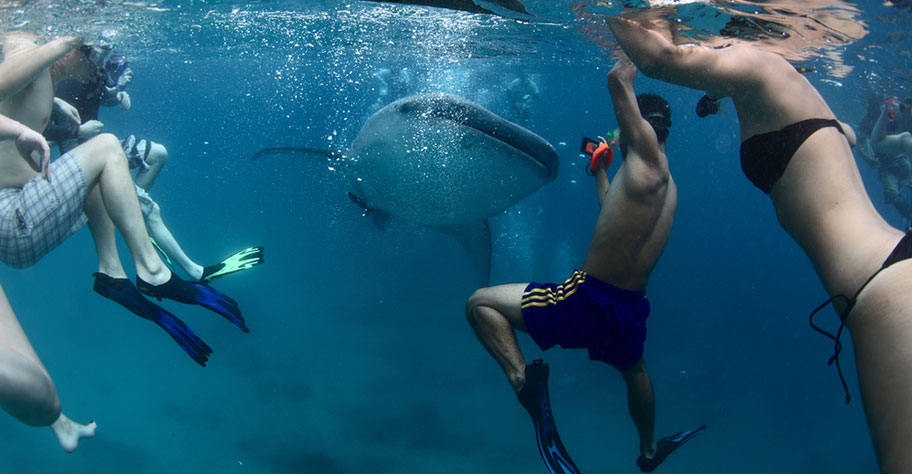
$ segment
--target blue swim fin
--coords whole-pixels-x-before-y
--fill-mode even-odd
[[[116,302],[140,317],[154,322],[167,332],[198,364],[204,366],[212,349],[189,329],[182,321],[164,309],[144,298],[127,278],[114,278],[102,273],[94,273],[95,281],[93,288],[100,295]]]
[[[540,453],[544,462],[552,474],[580,474],[578,470],[563,445],[558,434],[554,420],[549,398],[547,382],[549,375],[549,367],[540,360],[535,360],[532,364],[525,366],[526,382],[517,395],[518,400],[529,413],[535,427],[536,437]]]
[[[237,303],[232,299],[212,287],[203,284],[185,281],[178,277],[172,272],[171,277],[168,281],[160,285],[153,285],[143,280],[137,276],[136,281],[138,290],[146,295],[159,299],[166,298],[183,303],[200,305],[221,315],[238,327],[245,333],[249,332]]]
[[[637,459],[637,465],[642,472],[648,473],[653,471],[674,451],[701,432],[707,428],[705,424],[695,429],[688,431],[683,431],[661,439],[657,441],[657,449],[655,454],[651,459],[647,459],[641,456]]]

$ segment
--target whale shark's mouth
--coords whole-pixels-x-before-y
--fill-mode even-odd
[[[475,130],[483,134],[506,144],[525,154],[543,168],[550,180],[556,178],[559,166],[559,160],[556,150],[543,138],[531,131],[504,119],[477,105],[452,95],[440,93],[411,97],[398,104],[398,110],[403,113],[413,113],[445,119]]]

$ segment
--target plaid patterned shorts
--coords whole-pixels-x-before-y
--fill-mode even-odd
[[[51,164],[49,170],[50,182],[39,176],[34,177],[21,188],[8,188],[0,190],[0,260],[13,268],[26,268],[35,264],[45,255],[86,224],[87,220],[82,208],[87,194],[86,182],[79,163],[71,153],[66,153]]]

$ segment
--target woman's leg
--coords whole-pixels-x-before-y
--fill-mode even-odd
[[[886,474],[907,473],[912,467],[912,451],[908,448],[912,443],[912,385],[912,285],[912,260],[906,260],[895,264],[880,273],[866,288],[859,297],[855,308],[849,316],[848,323],[854,347],[862,399],[869,427],[882,472]]]

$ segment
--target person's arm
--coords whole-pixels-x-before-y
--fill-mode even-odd
[[[631,61],[626,58],[620,58],[608,74],[607,83],[615,114],[620,130],[621,135],[626,142],[629,150],[635,150],[634,154],[644,160],[650,165],[658,165],[659,151],[656,135],[652,127],[642,116],[638,106],[633,84],[638,70]]]
[[[877,144],[883,140],[887,136],[886,123],[886,107],[881,106],[881,112],[871,132],[870,136],[873,143]]]
[[[719,99],[758,81],[758,76],[768,68],[763,67],[770,60],[766,55],[775,56],[774,54],[739,46],[715,49],[694,45],[674,45],[671,40],[670,22],[663,25],[655,22],[650,23],[650,27],[663,29],[648,29],[639,23],[616,16],[609,18],[609,26],[620,46],[640,71],[652,78],[691,88],[709,92],[712,99]]]
[[[607,175],[607,170],[601,160],[595,173],[596,183],[596,189],[599,207],[602,207],[605,198],[610,187],[610,181]]]
[[[17,148],[20,153],[37,172],[41,173],[43,177],[48,178],[48,167],[50,160],[50,150],[46,141],[42,135],[19,122],[2,115],[0,115],[0,140],[15,139]],[[36,159],[33,155],[34,152],[38,152],[41,156]]]
[[[131,106],[131,96],[125,91],[121,91],[116,88],[112,88],[104,87],[104,94],[101,100],[101,105],[108,107],[120,105],[123,110],[128,110]]]
[[[65,54],[82,44],[82,39],[75,37],[68,37],[53,40],[40,46],[36,46],[29,41],[5,38],[3,48],[3,59],[0,63],[0,102],[17,93],[27,85],[34,81],[39,75]]]

